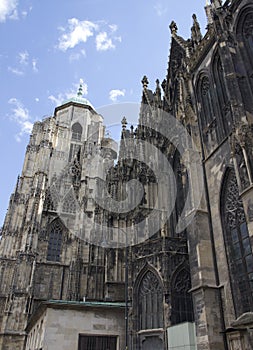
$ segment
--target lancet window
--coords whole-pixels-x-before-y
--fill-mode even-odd
[[[228,170],[223,184],[223,188],[221,200],[221,215],[223,219],[223,223],[224,237],[231,283],[232,293],[234,300],[234,305],[237,317],[241,314],[245,312],[253,311],[253,257],[243,205],[239,194],[239,190],[236,177],[234,170]],[[240,303],[236,302],[240,299]]]

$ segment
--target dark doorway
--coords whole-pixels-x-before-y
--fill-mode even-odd
[[[159,337],[155,336],[149,336],[151,337],[147,337],[142,343],[142,350],[163,350],[164,348],[162,340]]]
[[[117,342],[117,337],[115,336],[105,336],[85,335],[79,335],[79,337],[78,350],[116,350]]]

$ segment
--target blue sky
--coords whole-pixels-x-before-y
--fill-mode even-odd
[[[192,24],[192,14],[196,13],[204,34],[206,23],[204,8],[206,1],[172,0],[47,0],[0,0],[0,75],[1,79],[0,90],[0,150],[1,162],[0,183],[0,227],[3,222],[10,195],[14,188],[17,177],[21,172],[26,147],[33,122],[53,114],[54,108],[67,98],[76,94],[80,78],[83,79],[84,95],[96,108],[105,105],[124,102],[140,102],[141,92],[141,80],[144,74],[148,76],[151,88],[155,88],[155,82],[157,78],[161,81],[165,78],[170,44],[170,33],[168,26],[173,19],[177,22],[178,34],[187,39],[190,35],[190,28]],[[110,125],[110,118],[106,118],[104,123]]]

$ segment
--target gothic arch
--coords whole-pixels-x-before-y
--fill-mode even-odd
[[[187,169],[186,169],[185,165],[181,162],[181,158],[180,154],[176,148],[175,148],[173,156],[172,164],[173,172],[175,177],[176,183],[176,199],[175,206],[173,212],[171,216],[171,222],[173,230],[175,230],[178,220],[184,208],[185,204],[186,198],[188,191],[189,182]],[[173,233],[175,235],[176,235],[174,231]],[[179,234],[183,234],[183,231],[182,233]]]
[[[231,113],[229,101],[229,97],[227,91],[227,89],[222,61],[218,49],[214,53],[212,60],[212,74],[216,89],[216,95],[218,111],[217,111],[219,118],[218,124],[219,124],[218,130],[220,130],[220,134],[219,136],[222,140],[231,130],[232,124]]]
[[[60,219],[58,218],[54,220],[48,225],[47,231],[48,235],[48,239],[47,260],[49,261],[60,261],[60,257],[62,249],[62,246],[63,236],[65,228]]]
[[[248,57],[249,62],[253,70],[253,57],[252,59],[253,52],[253,6],[247,6],[242,9],[241,10],[238,16],[236,26],[236,34],[243,42],[246,52],[245,52]]]
[[[74,190],[72,187],[70,189],[65,196],[62,201],[62,208],[61,208],[63,213],[70,214],[74,214],[76,213],[78,204],[77,201]]]
[[[252,112],[253,85],[253,6],[247,6],[242,8],[237,18],[235,29],[237,41],[241,44],[238,45],[239,49],[240,61],[241,59],[240,65],[242,68],[239,72],[239,83],[243,100],[244,101],[245,109]]]
[[[78,122],[77,122],[73,124],[71,129],[72,131],[72,140],[77,141],[81,141],[81,137],[82,135],[83,129],[80,123]]]
[[[171,279],[171,322],[173,325],[178,324],[184,322],[191,322],[194,320],[192,298],[189,292],[191,288],[191,283],[190,272],[184,262],[178,266],[178,267],[174,272]]]
[[[222,225],[225,248],[229,273],[231,289],[234,302],[235,313],[237,317],[246,312],[253,311],[253,298],[252,294],[253,290],[253,258],[251,245],[242,201],[240,197],[239,189],[234,169],[230,166],[225,172],[221,188],[220,205],[220,210]],[[238,300],[242,301],[239,303],[235,302]]]
[[[164,328],[163,303],[163,296],[164,294],[162,281],[159,275],[155,269],[149,265],[148,265],[140,272],[136,280],[134,288],[134,302],[136,313],[137,321],[136,325],[138,330]]]
[[[214,108],[214,99],[211,78],[207,71],[202,71],[199,75],[197,79],[196,89],[197,99],[200,107],[199,120],[202,136],[204,143],[209,150],[217,140],[217,125],[216,114]]]

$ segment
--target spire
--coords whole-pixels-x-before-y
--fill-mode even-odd
[[[193,22],[193,26],[191,28],[191,37],[193,45],[193,47],[196,47],[200,42],[202,38],[202,35],[200,30],[200,26],[197,20],[197,18],[196,14],[193,14],[192,16]]]
[[[123,131],[125,131],[127,124],[126,116],[125,118],[124,116],[121,122]]]
[[[143,86],[144,89],[148,87],[149,82],[147,76],[144,76],[141,82],[142,82]]]
[[[172,36],[178,33],[177,32],[178,29],[175,21],[172,21],[169,27],[171,31],[171,34]]]
[[[80,79],[80,83],[77,95],[78,97],[82,97],[83,93],[83,87],[82,83],[83,85],[83,81],[84,80]]]
[[[206,0],[205,13],[206,11],[207,25],[209,26],[213,23],[212,12],[212,7],[209,1],[210,0]]]

